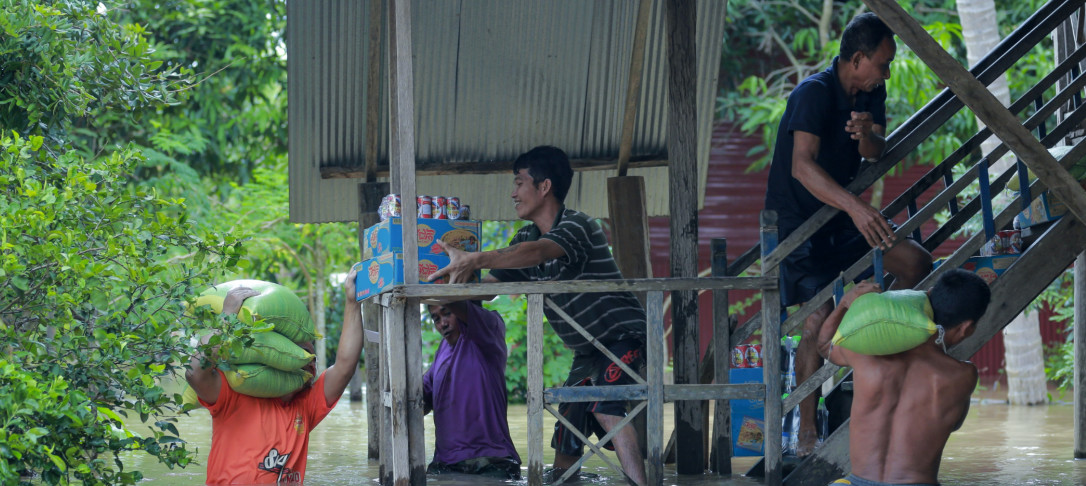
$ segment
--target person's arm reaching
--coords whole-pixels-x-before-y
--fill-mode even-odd
[[[547,239],[542,239],[535,241],[521,242],[502,249],[479,252],[465,252],[448,245],[439,240],[437,242],[450,257],[450,264],[434,273],[427,280],[434,281],[445,276],[449,277],[451,283],[461,283],[468,282],[476,270],[483,269],[506,269],[531,267],[547,261],[565,256],[565,251],[556,243]]]
[[[345,306],[344,311],[344,320],[338,346],[335,364],[325,371],[325,378],[324,388],[326,403],[330,406],[335,403],[345,390],[358,366],[359,359],[363,344],[363,334],[361,314],[361,304],[354,299],[356,270],[352,268],[344,285]]]
[[[191,359],[186,374],[186,380],[196,393],[200,399],[209,404],[214,404],[218,399],[221,386],[221,377],[212,359],[205,368],[202,362],[204,356],[197,352]],[[221,313],[226,315],[237,314],[245,299],[261,294],[247,287],[237,287],[229,291],[224,299]],[[210,334],[203,337],[201,343],[206,344],[210,338]]]
[[[821,356],[840,366],[850,366],[846,350],[832,346],[832,340],[844,316],[855,299],[861,295],[868,293],[881,291],[880,285],[865,281],[856,285],[847,293],[842,298],[820,327],[817,340],[818,351]]]
[[[797,129],[794,133],[794,143],[792,163],[792,176],[800,182],[814,197],[826,204],[846,212],[871,246],[887,249],[892,246],[895,238],[894,233],[886,220],[878,210],[841,186],[816,162],[821,142],[817,135]]]

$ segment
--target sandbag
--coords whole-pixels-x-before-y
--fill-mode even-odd
[[[197,392],[189,385],[186,384],[184,389],[182,393],[182,406],[189,406],[189,408],[199,408],[203,406],[199,401]]]
[[[315,338],[315,332],[307,307],[290,289],[274,283],[255,280],[235,280],[216,285],[202,292],[196,301],[196,305],[209,305],[216,312],[221,312],[224,299],[230,290],[237,287],[247,287],[259,292],[261,294],[246,299],[238,313],[238,318],[241,322],[249,324],[260,318],[267,323],[274,325],[274,330],[296,343],[312,342]]]
[[[283,371],[265,365],[253,364],[243,364],[223,371],[229,385],[236,392],[254,397],[267,398],[279,397],[297,391],[312,378],[312,374],[305,371]]]
[[[900,290],[865,294],[856,298],[845,314],[832,340],[833,346],[839,346],[857,353],[868,355],[889,355],[909,350],[927,341],[936,331],[931,304],[925,292],[913,290]]]
[[[313,360],[314,355],[310,353],[281,334],[272,331],[252,334],[253,341],[251,345],[243,349],[241,353],[235,356],[230,356],[227,362],[233,364],[263,364],[279,370],[288,371],[299,370]]]

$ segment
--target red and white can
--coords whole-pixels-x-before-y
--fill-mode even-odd
[[[763,366],[762,351],[762,346],[759,344],[747,345],[746,354],[746,362],[748,368],[759,368]]]
[[[733,368],[745,368],[749,367],[747,363],[746,354],[747,353],[746,349],[749,345],[740,345],[733,348],[731,355],[732,359],[731,358]]]
[[[449,197],[446,204],[447,212],[448,219],[455,220],[460,219],[460,215],[461,205],[459,197]]]
[[[417,196],[418,212],[417,217],[421,219],[433,219],[433,204],[431,196],[419,195],[421,196]]]
[[[433,199],[433,219],[449,219],[447,205],[448,201],[445,196],[434,196]]]

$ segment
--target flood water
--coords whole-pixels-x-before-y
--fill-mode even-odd
[[[940,478],[943,485],[1086,485],[1086,461],[1073,461],[1073,406],[1066,402],[1031,407],[1011,406],[989,393],[983,398],[977,397],[961,430],[952,435],[944,452]],[[379,465],[366,459],[368,435],[365,402],[350,402],[346,397],[312,433],[306,475],[306,485],[347,485],[376,484]],[[144,454],[129,454],[125,456],[126,469],[137,469],[145,473],[145,482],[166,485],[201,485],[206,475],[203,464],[210,445],[210,415],[202,409],[180,417],[177,425],[183,439],[199,452],[198,463],[183,470],[169,470]],[[759,458],[733,458],[733,469],[737,473],[728,479],[715,476],[677,476],[673,464],[666,468],[665,484],[702,485],[751,485],[760,483],[753,479],[742,476]],[[527,457],[527,411],[525,405],[510,405],[509,412],[511,434],[523,460]],[[428,477],[428,484],[443,486],[462,485],[525,485],[527,480],[503,482],[471,476],[442,475]],[[589,485],[621,485],[626,483],[599,458],[591,458],[583,470],[599,476],[579,483]],[[432,420],[427,416],[427,458],[432,457],[433,437]],[[671,429],[670,415],[672,407],[668,404],[666,411],[665,438]],[[545,420],[544,438],[548,441],[553,420]],[[549,465],[553,456],[552,449],[544,447],[545,459]]]

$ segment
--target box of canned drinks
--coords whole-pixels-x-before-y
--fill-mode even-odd
[[[418,219],[417,224],[417,242],[420,256],[427,255],[443,255],[442,248],[436,244],[439,240],[456,248],[470,252],[479,251],[481,245],[480,238],[481,222],[469,220],[431,219]],[[394,252],[403,252],[402,225],[402,218],[393,217],[364,230],[364,239],[363,258],[366,259]]]
[[[404,268],[403,253],[393,252],[379,255],[356,264],[356,300],[360,301],[388,290],[394,286],[404,284]],[[449,264],[449,257],[445,255],[420,255],[418,260],[419,276],[418,284],[447,283],[447,278],[432,283],[427,281],[430,275]],[[473,280],[478,281],[480,277],[478,270]]]

